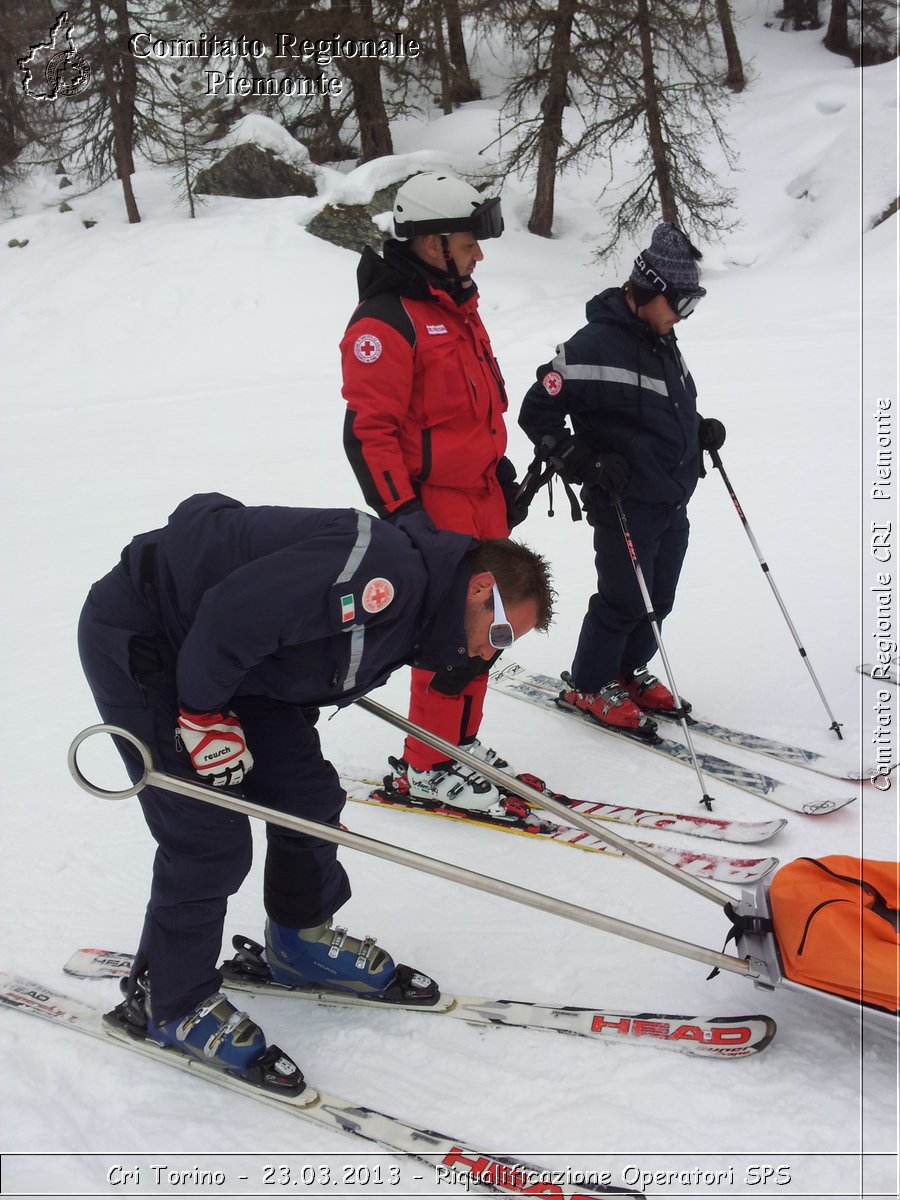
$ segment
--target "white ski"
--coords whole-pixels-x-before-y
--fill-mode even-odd
[[[349,799],[355,802],[397,811],[417,813],[518,835],[568,846],[591,852],[623,857],[623,852],[603,840],[600,824],[595,836],[577,828],[556,823],[555,818],[540,819],[536,824],[523,824],[443,806],[428,806],[402,799],[382,798],[382,794],[373,792],[372,780],[359,781],[342,775],[341,780]],[[767,877],[779,864],[776,857],[738,857],[681,847],[668,846],[643,840],[634,842],[677,869],[694,877],[734,884],[755,882]],[[593,817],[587,810],[584,814]]]
[[[528,1001],[504,1000],[442,993],[437,1007],[381,1003],[347,993],[286,987],[262,978],[254,978],[236,968],[249,952],[252,968],[266,971],[261,946],[239,935],[232,940],[238,957],[222,964],[225,988],[309,1000],[326,1006],[401,1011],[454,1018],[468,1024],[552,1032],[631,1045],[672,1050],[698,1057],[743,1058],[763,1050],[775,1036],[775,1023],[768,1016],[708,1016],[629,1012],[568,1005],[554,1006]],[[96,949],[80,949],[72,955],[63,970],[79,978],[120,978],[129,975],[134,959],[130,953]]]
[[[693,763],[688,749],[683,743],[662,737],[657,742],[648,742],[607,729],[580,710],[558,705],[557,700],[563,683],[548,676],[536,676],[516,664],[506,664],[491,675],[490,682],[492,687],[509,695],[576,718],[607,735],[691,767]],[[824,815],[853,802],[856,796],[842,797],[824,796],[723,759],[707,754],[697,754],[702,773],[790,810],[808,815]]]
[[[775,739],[727,726],[698,717],[692,712],[688,719],[692,732],[748,752],[757,753],[831,778],[856,782],[870,778],[872,772],[859,764],[852,766],[837,764],[826,754],[781,742]],[[508,670],[513,678],[526,679],[529,684],[550,692],[557,696],[564,686],[560,678],[527,671],[516,664],[508,664],[497,670],[491,681],[499,680]],[[657,714],[651,714],[653,720],[657,719]]]
[[[463,1141],[328,1094],[310,1086],[297,1096],[280,1096],[188,1057],[175,1048],[164,1048],[150,1041],[114,1031],[104,1022],[102,1010],[61,994],[49,986],[0,971],[0,1003],[28,1015],[35,1016],[182,1071],[330,1130],[350,1134],[431,1166],[452,1166],[459,1177],[478,1190],[522,1195],[537,1181],[548,1178],[549,1169],[477,1149]],[[587,1197],[625,1196],[644,1200],[644,1194],[611,1186],[573,1186],[561,1181],[540,1194],[566,1200]]]
[[[611,802],[579,799],[554,790],[536,776],[526,773],[520,773],[511,779],[507,790],[510,795],[516,795],[515,780],[525,783],[571,809],[600,822],[631,826],[650,831],[683,834],[704,839],[712,839],[735,843],[750,844],[767,841],[781,831],[788,823],[786,818],[781,817],[765,820],[741,820],[723,817],[634,807]],[[342,778],[351,785],[366,784],[372,789],[380,787],[380,782],[373,777],[354,776],[349,770],[341,770]]]

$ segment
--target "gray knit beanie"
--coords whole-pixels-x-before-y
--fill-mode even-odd
[[[699,286],[699,269],[697,262],[702,256],[685,235],[672,224],[665,222],[658,225],[653,233],[650,246],[636,257],[630,279],[633,289],[649,299],[655,294],[664,292],[666,283],[675,290],[692,290]]]

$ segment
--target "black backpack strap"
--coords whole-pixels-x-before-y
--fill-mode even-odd
[[[774,932],[774,921],[769,917],[763,917],[755,914],[751,915],[740,915],[732,903],[724,905],[724,912],[731,922],[731,927],[723,943],[723,953],[733,940],[736,944],[740,936],[748,932],[756,934],[766,934]],[[714,967],[707,977],[707,981],[716,977],[720,972],[720,967]]]

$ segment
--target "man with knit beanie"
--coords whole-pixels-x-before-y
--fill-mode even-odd
[[[697,416],[695,385],[679,350],[673,327],[692,313],[707,292],[700,284],[700,253],[674,224],[658,224],[649,246],[638,254],[628,281],[620,287],[606,289],[587,303],[587,324],[559,347],[553,360],[540,367],[522,405],[518,423],[565,481],[582,485],[582,503],[592,527],[598,586],[587,607],[571,670],[571,684],[560,699],[604,725],[638,737],[652,738],[657,727],[647,713],[676,713],[672,694],[646,667],[658,649],[613,502],[620,499],[658,622],[671,611],[688,542],[687,504],[703,471],[702,451],[720,448],[726,436],[722,422]]]

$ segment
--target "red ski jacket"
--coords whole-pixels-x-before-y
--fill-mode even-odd
[[[341,342],[343,393],[348,408],[344,433],[345,448],[367,502],[381,517],[420,503],[421,485],[487,495],[497,491],[496,466],[505,453],[507,436],[503,417],[508,403],[500,371],[477,309],[477,291],[460,302],[430,279],[427,268],[417,266],[404,244],[388,241],[383,259],[367,248],[358,268],[360,301]]]

